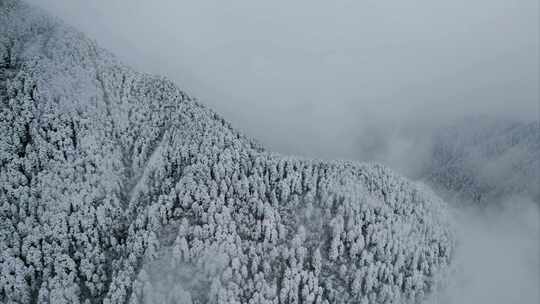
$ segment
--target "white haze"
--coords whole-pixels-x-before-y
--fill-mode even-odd
[[[538,66],[539,36],[538,27],[539,9],[537,0],[462,0],[450,1],[416,0],[412,1],[348,0],[326,1],[315,0],[271,1],[236,0],[227,1],[211,0],[188,1],[182,0],[145,1],[141,0],[32,0],[89,34],[128,63],[145,71],[168,76],[193,95],[222,114],[235,125],[273,150],[317,157],[359,159],[357,134],[367,127],[385,128],[384,134],[406,127],[422,125],[426,126],[466,114],[502,115],[531,120],[538,116]]]
[[[528,198],[520,197],[505,198],[502,204],[495,204],[481,210],[473,206],[462,209],[456,210],[456,214],[460,244],[455,263],[456,268],[451,285],[428,304],[497,304],[520,303],[540,303],[540,246],[538,242],[540,238],[540,210],[537,203],[533,202]]]
[[[412,177],[429,155],[427,139],[434,127],[469,116],[479,115],[526,121],[539,119],[539,0],[461,0],[449,1],[423,0],[307,1],[205,0],[195,1],[173,0],[152,1],[136,0],[31,0],[86,33],[128,63],[143,71],[168,76],[189,93],[219,112],[241,130],[275,151],[321,158],[343,158],[381,161]],[[538,207],[527,198],[502,199],[504,208],[492,207],[487,210],[458,210],[458,220],[462,228],[460,260],[464,270],[441,303],[539,303],[540,217]]]

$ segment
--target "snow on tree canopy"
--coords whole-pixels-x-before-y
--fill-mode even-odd
[[[0,303],[419,303],[437,288],[452,261],[454,238],[448,214],[442,202],[428,190],[399,176],[379,165],[339,161],[324,162],[270,153],[234,129],[218,115],[196,102],[166,79],[136,72],[120,63],[110,54],[76,31],[36,9],[16,1],[0,0]]]
[[[481,117],[475,117],[461,120],[455,123],[436,129],[432,137],[432,154],[430,160],[423,168],[420,175],[442,195],[450,201],[456,201],[460,203],[480,205],[494,204],[515,195],[529,197],[540,206],[540,122],[519,122]]]

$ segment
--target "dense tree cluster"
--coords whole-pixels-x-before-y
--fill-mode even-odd
[[[437,288],[452,260],[454,245],[451,223],[441,201],[424,187],[401,178],[382,166],[339,161],[325,162],[284,156],[266,152],[260,145],[239,133],[220,117],[187,96],[168,80],[132,71],[78,32],[18,1],[0,0],[0,303],[408,303],[418,303]]]

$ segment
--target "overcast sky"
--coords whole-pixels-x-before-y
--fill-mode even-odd
[[[539,116],[539,13],[538,0],[458,0],[448,1],[426,0],[369,0],[359,1],[279,0],[267,1],[245,0],[199,0],[195,1],[175,0],[146,1],[140,0],[31,0],[82,30],[127,63],[147,72],[165,75],[174,80],[185,90],[222,114],[237,127],[276,151],[326,158],[359,158],[357,148],[359,137],[391,133],[402,128],[431,128],[443,122],[469,115],[492,115],[531,120]]]

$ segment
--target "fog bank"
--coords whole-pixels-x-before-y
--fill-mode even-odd
[[[176,81],[184,89],[221,113],[238,128],[258,139],[272,150],[316,157],[362,159],[358,152],[359,135],[368,130],[383,134],[392,134],[404,128],[429,128],[446,120],[474,114],[512,117],[531,120],[538,117],[538,69],[539,9],[537,0],[506,1],[502,0],[412,1],[309,1],[305,0],[264,2],[245,0],[226,1],[206,0],[198,1],[84,0],[31,0],[87,33],[128,63],[148,72],[165,75]]]
[[[430,303],[435,304],[477,304],[540,303],[540,245],[538,241],[540,237],[540,210],[537,204],[523,197],[513,197],[507,199],[503,204],[490,206],[487,210],[478,210],[473,207],[466,210],[461,209],[456,211],[457,215],[460,239],[460,243],[456,261],[456,271],[451,286]]]

